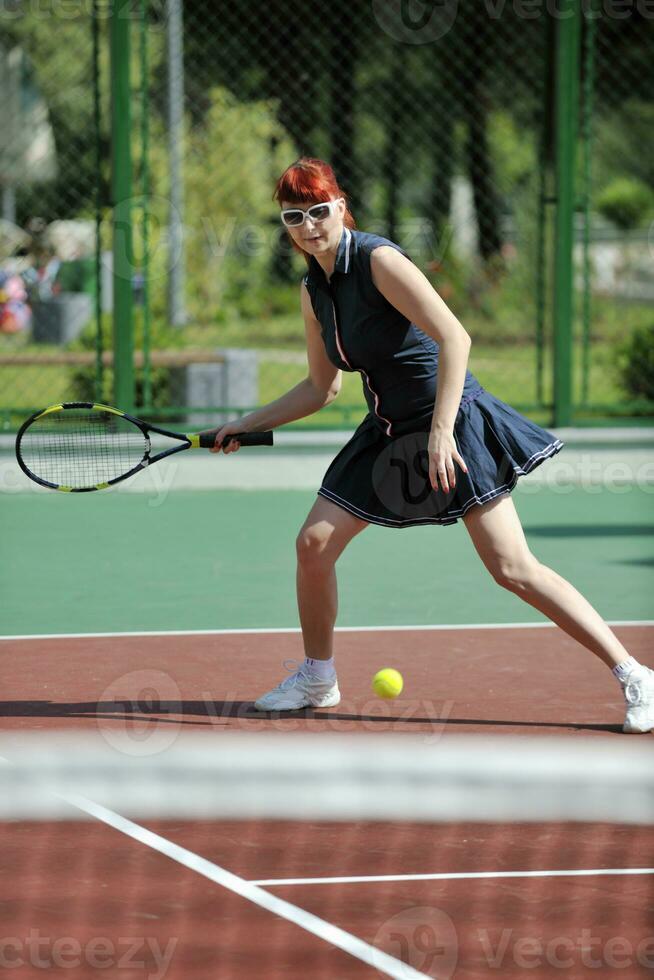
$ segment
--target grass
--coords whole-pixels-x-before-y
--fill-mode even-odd
[[[183,346],[187,348],[240,347],[260,349],[260,402],[265,403],[280,396],[305,376],[303,325],[299,314],[279,314],[264,320],[233,320],[228,324],[190,324],[181,331],[161,331],[155,347]],[[471,314],[464,323],[474,339],[469,366],[482,385],[498,397],[515,406],[535,406],[538,402],[536,380],[536,348],[534,342],[525,342],[524,337],[533,332],[533,322],[525,322],[525,314],[506,311],[500,316],[496,311],[493,317]],[[594,302],[589,376],[588,403],[614,407],[617,414],[627,397],[620,387],[614,371],[615,345],[629,329],[652,320],[651,307],[644,304],[620,304],[614,301],[598,299]],[[0,419],[3,405],[18,409],[9,419],[5,412],[5,427],[15,428],[27,410],[71,397],[71,369],[64,366],[22,366],[0,365]],[[366,411],[359,374],[344,374],[340,397],[326,410],[300,423],[314,427],[348,426],[359,420]],[[0,335],[0,353],[44,353],[49,347],[31,344],[28,337]],[[544,404],[552,402],[552,358],[550,349],[544,351]],[[582,379],[581,349],[578,343],[574,356],[575,391],[580,402]],[[276,363],[272,350],[295,351],[300,356],[299,363]],[[541,424],[549,424],[549,411],[528,409],[529,416]],[[88,338],[74,347],[89,347]],[[498,323],[502,324],[503,337],[498,336]],[[266,350],[272,351],[266,360]]]

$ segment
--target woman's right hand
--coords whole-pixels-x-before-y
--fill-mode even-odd
[[[227,438],[231,434],[245,431],[242,419],[238,419],[225,424],[221,427],[209,431],[215,434],[215,443],[209,452],[216,453],[222,452],[226,454],[238,451],[240,447],[238,440]]]

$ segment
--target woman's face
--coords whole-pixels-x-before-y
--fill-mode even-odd
[[[343,229],[343,221],[345,213],[345,203],[344,199],[339,199],[331,214],[325,220],[317,221],[305,215],[304,224],[297,226],[284,226],[295,243],[306,252],[317,256],[330,250],[336,250],[340,242]],[[325,202],[321,201],[311,201],[300,203],[291,203],[284,201],[281,204],[282,209],[293,208],[299,208],[305,210],[315,204]]]

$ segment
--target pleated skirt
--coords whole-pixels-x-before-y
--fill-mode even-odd
[[[372,416],[368,415],[329,465],[318,493],[361,519],[371,523],[398,528],[427,524],[454,524],[473,506],[482,505],[513,490],[519,477],[527,474],[561,450],[563,442],[485,390],[481,389],[474,398],[462,401],[454,427],[455,442],[468,470],[466,474],[455,462],[456,486],[447,493],[431,488],[428,472],[428,443],[431,419],[423,423],[419,429],[394,436],[386,435]]]

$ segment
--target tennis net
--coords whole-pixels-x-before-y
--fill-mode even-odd
[[[654,968],[654,768],[648,740],[446,739],[436,746],[412,738],[225,734],[215,739],[181,738],[158,757],[143,759],[118,752],[99,739],[25,736],[0,738],[0,968],[30,979],[51,967],[71,977],[226,978],[438,978],[592,976],[644,977]]]

